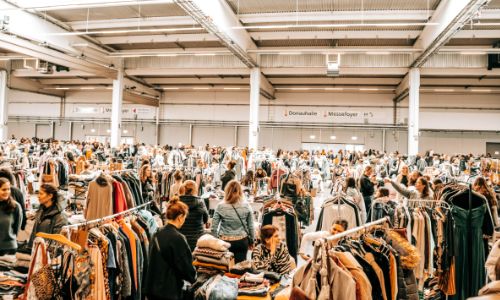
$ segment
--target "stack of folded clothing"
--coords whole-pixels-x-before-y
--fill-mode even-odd
[[[198,272],[203,271],[207,269],[214,269],[226,272],[234,265],[234,260],[233,253],[229,252],[230,244],[214,237],[208,234],[204,234],[197,242],[197,246],[193,253],[195,260],[193,263],[194,266],[198,268]]]
[[[17,260],[15,255],[2,255],[4,256],[0,256],[0,268],[5,269],[10,269],[14,267],[15,267],[16,263]]]
[[[268,280],[264,278],[264,274],[262,273],[255,275],[256,274],[245,273],[240,279],[238,287],[238,295],[243,296],[247,296],[264,297],[268,295],[270,288],[270,284]]]
[[[7,272],[0,272],[0,299],[4,299],[4,296],[10,295],[17,296],[23,293],[24,287],[26,283],[27,279],[27,275],[14,271],[9,271]]]

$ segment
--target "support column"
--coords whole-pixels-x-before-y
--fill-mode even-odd
[[[8,110],[7,87],[7,82],[8,78],[7,71],[1,69],[0,74],[0,141],[3,142],[7,141],[8,137]]]
[[[117,79],[113,80],[112,103],[111,126],[111,148],[116,148],[120,145],[121,137],[121,124],[122,114],[123,92],[124,85],[123,83],[124,75],[123,68],[120,68],[118,72]]]
[[[189,127],[189,136],[188,145],[192,145],[192,141],[193,129],[193,124],[190,124]]]
[[[54,139],[55,139],[55,121],[51,121],[50,124],[51,138]]]
[[[382,134],[382,151],[385,152],[386,152],[386,129],[383,129]]]
[[[233,146],[236,146],[234,147],[238,146],[238,127],[236,124],[234,132],[234,141]]]
[[[261,76],[260,68],[252,68],[250,76],[250,104],[249,127],[249,142],[248,146],[250,150],[251,149],[258,150],[259,132],[259,117],[260,95],[260,88]]]
[[[71,120],[69,123],[69,130],[68,141],[72,141],[73,139],[73,123]]]
[[[156,124],[155,122],[156,128],[156,138],[155,136],[156,145],[159,146],[160,142],[160,122],[159,124],[160,116],[160,112],[161,104],[160,106],[156,108]]]
[[[409,99],[408,122],[408,155],[413,156],[418,155],[419,147],[419,100],[420,78],[420,70],[417,68],[411,68],[409,72]]]

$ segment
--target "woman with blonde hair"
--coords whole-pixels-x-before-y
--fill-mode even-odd
[[[234,255],[236,263],[246,260],[248,250],[253,248],[254,236],[254,231],[253,212],[249,204],[243,201],[243,191],[240,183],[236,180],[232,180],[227,183],[225,190],[224,201],[217,206],[213,217],[212,231],[213,235],[231,244],[230,250]]]

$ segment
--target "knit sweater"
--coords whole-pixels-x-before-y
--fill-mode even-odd
[[[20,229],[22,220],[22,210],[19,204],[15,201],[16,207],[12,212],[6,212],[5,209],[6,203],[0,201],[0,250],[13,250],[17,249],[17,234]]]

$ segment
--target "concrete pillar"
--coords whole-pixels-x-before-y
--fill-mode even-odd
[[[193,124],[190,124],[189,127],[189,134],[188,145],[192,145],[193,144],[192,140],[193,142]]]
[[[238,146],[238,127],[236,124],[234,131],[234,141],[233,146]]]
[[[7,89],[7,85],[8,75],[6,70],[0,70],[0,141],[3,142],[8,139],[8,108]]]
[[[112,101],[111,127],[111,136],[110,143],[112,148],[116,148],[120,145],[121,139],[121,124],[122,114],[123,92],[124,85],[123,81],[124,77],[124,73],[121,67],[118,72],[117,79],[113,80]]]
[[[409,72],[409,99],[408,122],[408,155],[414,156],[414,155],[418,154],[419,148],[419,100],[420,78],[420,70],[417,68],[412,68]]]
[[[249,143],[248,145],[249,149],[258,149],[259,133],[259,117],[260,95],[260,88],[261,76],[260,68],[254,68],[251,70],[250,81],[250,104],[249,127]]]
[[[160,117],[160,112],[161,104],[160,106],[156,108],[156,123],[155,121],[156,129],[156,133],[155,131],[156,136],[155,137],[156,145],[160,146],[160,121],[159,123]]]
[[[68,136],[68,140],[71,141],[73,140],[73,123],[71,120],[69,123],[68,130],[69,128]]]

